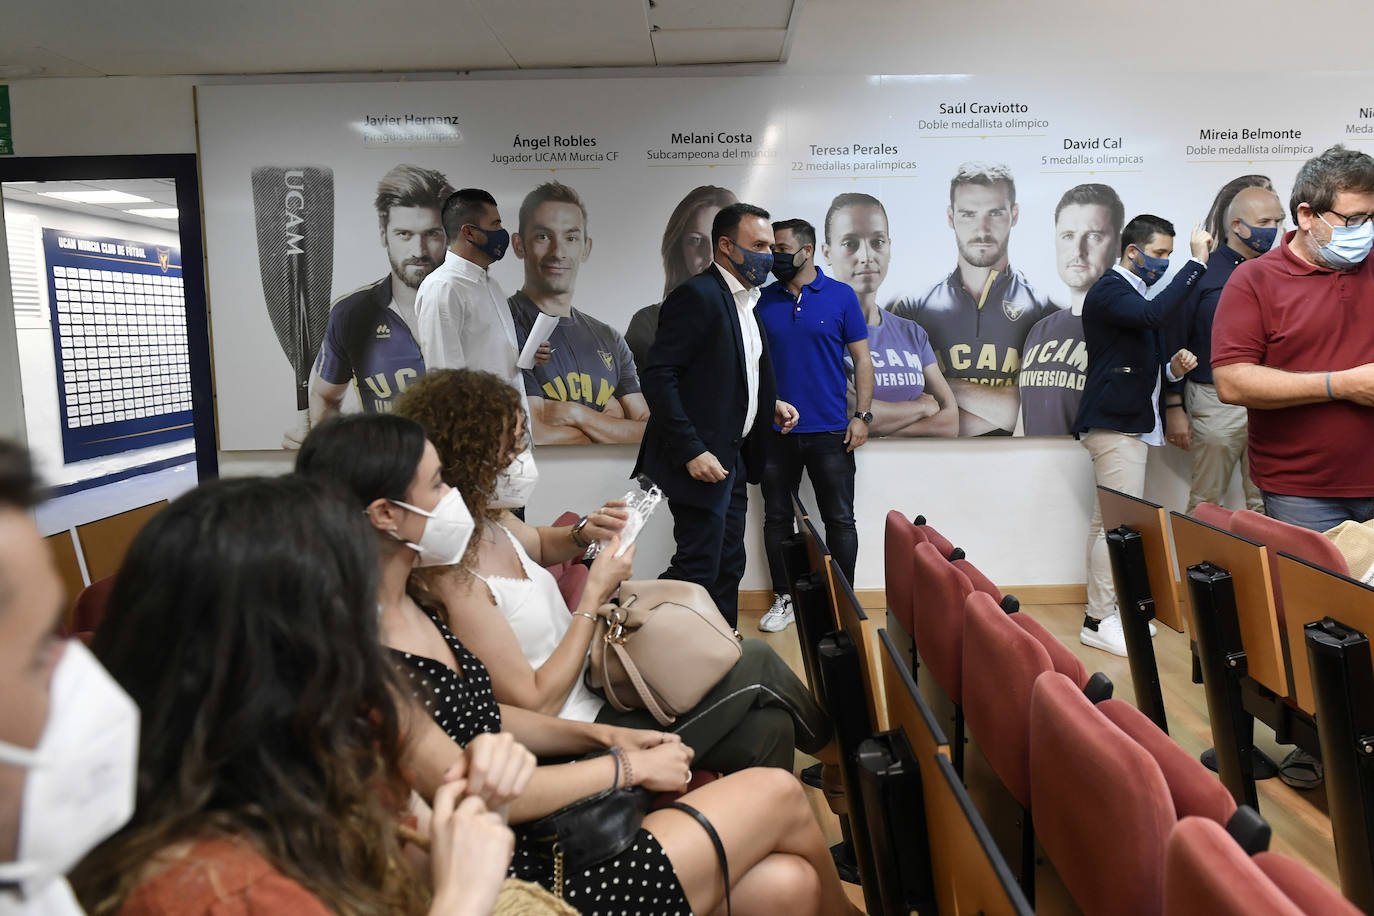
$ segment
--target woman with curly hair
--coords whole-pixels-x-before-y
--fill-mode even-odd
[[[655,727],[653,717],[645,710],[617,711],[585,686],[584,676],[597,613],[631,571],[632,550],[615,559],[615,540],[596,557],[579,609],[571,614],[545,566],[553,562],[548,545],[567,542],[566,529],[535,528],[492,506],[503,472],[517,456],[525,422],[517,394],[503,389],[496,377],[468,370],[440,370],[423,376],[399,401],[396,412],[419,422],[438,451],[444,481],[460,492],[474,519],[477,530],[460,565],[422,571],[424,583],[447,607],[448,623],[458,638],[488,664],[498,701],[575,719],[636,727]],[[740,660],[695,708],[679,715],[673,729],[695,751],[701,767],[726,772],[759,765],[792,769],[795,748],[834,764],[830,723],[807,688],[765,642],[745,639]],[[593,515],[600,527],[619,528],[619,520],[610,520],[605,509]]]
[[[526,789],[508,808],[518,836],[512,873],[557,891],[587,916],[607,916],[627,912],[652,916],[714,912],[728,893],[732,910],[739,913],[852,913],[817,825],[796,779],[780,770],[755,769],[725,777],[679,797],[678,806],[649,813],[622,850],[608,850],[593,864],[560,869],[558,853],[527,823],[613,786],[681,791],[690,777],[691,750],[674,734],[553,718],[495,702],[487,665],[448,628],[446,609],[411,576],[414,568],[465,553],[466,513],[455,510],[435,451],[416,422],[391,414],[357,414],[333,420],[313,430],[298,455],[298,472],[344,484],[359,516],[370,520],[380,552],[379,588],[375,599],[382,620],[381,635],[412,691],[438,728],[432,731],[416,728],[408,735],[405,761],[419,791],[426,795],[453,756],[490,733],[508,730],[541,755],[573,755],[610,749],[594,758],[537,767]],[[729,866],[727,874],[720,867],[710,834],[719,838]]]
[[[377,646],[376,553],[365,519],[322,482],[288,478],[218,480],[191,491],[154,517],[135,539],[120,571],[92,650],[141,710],[136,809],[129,824],[82,860],[71,881],[88,913],[169,914],[216,912],[321,914],[488,913],[501,886],[513,846],[511,831],[477,794],[462,797],[468,786],[461,757],[436,792],[429,828],[432,884],[415,873],[403,859],[396,820],[409,793],[400,772],[402,713],[397,707],[398,679]],[[524,788],[512,780],[508,793],[490,798],[494,808]]]

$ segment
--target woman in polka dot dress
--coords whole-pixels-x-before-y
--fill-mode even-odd
[[[479,734],[506,729],[539,756],[582,754],[613,747],[619,752],[571,763],[537,767],[526,790],[508,806],[518,839],[511,873],[555,890],[587,916],[711,913],[723,904],[727,890],[713,842],[701,825],[683,810],[669,808],[650,812],[628,849],[581,870],[564,873],[562,887],[554,888],[554,865],[518,827],[618,783],[662,791],[682,790],[690,779],[691,750],[671,734],[564,720],[496,704],[485,665],[463,647],[448,629],[441,606],[406,591],[417,554],[452,522],[434,511],[450,489],[442,482],[437,454],[417,424],[394,415],[358,414],[335,419],[311,432],[297,458],[298,472],[331,478],[347,487],[377,531],[381,566],[378,600],[382,633],[416,698],[408,718],[404,765],[420,795],[431,798],[446,769],[463,753],[460,746]],[[721,778],[680,798],[710,821],[723,845],[729,867],[731,909],[738,914],[852,914],[858,912],[847,899],[821,833],[794,775],[779,768],[747,770]],[[476,752],[468,762],[468,781],[481,783],[484,764]]]

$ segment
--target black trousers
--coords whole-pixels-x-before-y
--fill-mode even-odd
[[[722,614],[732,627],[737,627],[739,585],[745,571],[746,554],[744,541],[747,503],[747,482],[743,464],[738,454],[722,459],[722,464],[732,472],[722,489],[726,491],[718,505],[707,507],[691,505],[669,498],[668,505],[673,518],[676,551],[660,578],[694,582],[706,589]]]
[[[828,743],[832,733],[831,724],[808,688],[767,644],[754,638],[743,641],[741,659],[694,708],[680,715],[667,730],[675,732],[695,751],[694,767],[728,773],[756,765],[792,769],[796,749],[813,754]],[[650,713],[639,708],[620,713],[607,702],[597,716],[597,721],[630,728],[661,729]]]

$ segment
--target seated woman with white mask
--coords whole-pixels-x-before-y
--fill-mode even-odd
[[[618,711],[586,687],[584,678],[598,610],[631,571],[633,548],[616,559],[616,539],[596,557],[580,607],[571,615],[545,565],[549,560],[542,550],[548,531],[530,527],[493,504],[502,475],[519,456],[524,418],[518,395],[489,374],[465,370],[437,370],[414,383],[398,404],[397,413],[419,421],[438,451],[445,482],[460,492],[477,525],[473,541],[458,566],[424,571],[423,582],[447,607],[454,634],[489,665],[496,697],[503,703],[580,720],[650,728],[658,726],[646,710]],[[690,710],[677,717],[672,730],[695,749],[700,767],[725,772],[761,765],[792,769],[795,748],[834,763],[830,723],[806,686],[762,640],[745,640],[740,661]],[[610,529],[613,524],[597,518],[598,527]]]
[[[682,791],[690,777],[691,750],[676,735],[552,717],[496,703],[486,664],[454,636],[445,606],[418,588],[412,570],[456,560],[466,553],[473,520],[442,478],[437,454],[417,423],[392,414],[353,414],[333,420],[312,430],[296,459],[299,473],[339,484],[351,495],[353,511],[370,522],[378,549],[378,582],[375,603],[380,612],[380,634],[416,702],[430,717],[429,723],[408,722],[403,763],[417,790],[427,797],[460,745],[471,745],[495,732],[510,733],[541,756],[570,755],[609,749],[608,755],[536,767],[525,791],[508,806],[517,837],[513,873],[558,891],[585,916],[611,916],[627,912],[651,916],[715,912],[820,914],[852,913],[816,821],[796,779],[781,770],[756,768],[724,777],[677,799],[688,810],[660,809],[646,814],[618,853],[598,841],[595,862],[563,865],[556,848],[551,856],[542,830],[523,825],[613,786]],[[711,837],[718,838],[729,872],[723,871]],[[731,903],[719,907],[728,890]]]

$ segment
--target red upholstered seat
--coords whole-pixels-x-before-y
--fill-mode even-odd
[[[998,587],[970,562],[965,559],[952,561],[954,566],[966,575],[974,589],[990,596],[1000,606],[1005,596]]]
[[[1344,558],[1332,541],[1322,533],[1271,518],[1249,510],[1240,510],[1233,514],[1230,529],[1233,533],[1270,547],[1272,554],[1282,551],[1306,561],[1344,575],[1348,575],[1348,567]]]
[[[1036,680],[1032,693],[1030,724],[1030,783],[1036,835],[1072,896],[1088,916],[1155,916],[1162,912],[1164,859],[1167,840],[1176,818],[1167,782],[1153,756],[1097,710],[1070,679],[1056,672],[1046,672]]]
[[[1232,533],[1268,547],[1268,557],[1280,632],[1284,632],[1285,614],[1278,569],[1278,553],[1284,552],[1311,563],[1348,576],[1348,567],[1344,558],[1332,541],[1322,533],[1277,520],[1249,510],[1239,510],[1232,516],[1230,529]]]
[[[1090,675],[1081,660],[1041,624],[1025,612],[1012,613],[1007,618],[1038,641],[1047,652],[1052,663],[1054,670],[1068,677],[1081,689],[1087,685]]]
[[[1209,818],[1223,826],[1229,822],[1237,807],[1233,797],[1216,776],[1175,742],[1134,706],[1121,700],[1111,699],[1097,704],[1097,708],[1114,724],[1131,737],[1153,756],[1168,784],[1176,815],[1180,817],[1198,816]]]
[[[588,576],[588,569],[579,561],[580,557],[547,567],[546,567],[553,576],[570,611],[575,610],[578,604]],[[581,516],[570,511],[562,514],[553,523],[554,528],[576,524]]]
[[[917,544],[914,551],[913,590],[914,600],[912,633],[917,649],[934,679],[955,704],[961,703],[962,689],[962,643],[965,600],[974,590],[967,577],[942,556],[936,546],[928,542]]]
[[[1169,838],[1165,868],[1164,911],[1172,916],[1315,916],[1321,914],[1352,916],[1360,911],[1303,866],[1280,855],[1264,852],[1251,859],[1219,825],[1209,819],[1191,817],[1180,820]]]
[[[954,551],[954,545],[929,524],[919,523],[915,525],[921,536],[936,547],[942,557],[948,559]]]
[[[974,590],[966,599],[963,639],[963,713],[968,728],[1001,781],[1022,806],[1030,805],[1029,742],[1030,707],[1033,684],[1042,673],[1055,670],[1049,654],[1036,638],[1016,624],[1010,616],[986,593]]]
[[[1314,916],[1358,916],[1361,911],[1324,880],[1296,861],[1276,853],[1263,852],[1253,856],[1253,861],[1268,878],[1292,901],[1299,906],[1302,912]]]
[[[81,590],[74,604],[72,615],[71,631],[73,635],[93,634],[103,617],[116,577],[112,575],[96,581]]]
[[[914,524],[897,510],[887,512],[885,524],[884,546],[885,587],[887,604],[898,623],[907,634],[912,634],[914,547],[925,539]]]
[[[1234,511],[1208,502],[1203,502],[1196,507],[1190,515],[1197,520],[1223,530],[1229,530]]]

